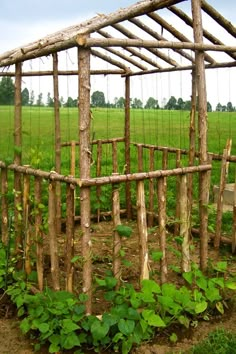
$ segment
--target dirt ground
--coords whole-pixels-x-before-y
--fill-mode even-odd
[[[168,340],[168,333],[164,332],[150,343],[146,343],[132,351],[136,354],[156,354],[185,353],[195,344],[207,336],[209,332],[217,328],[223,328],[231,331],[236,334],[236,305],[231,305],[231,308],[226,312],[224,316],[215,318],[208,322],[201,322],[195,327],[188,330],[183,328],[175,328],[174,330],[178,337],[178,342],[173,346]],[[10,354],[14,353],[21,354],[27,354],[34,353],[31,341],[28,337],[23,336],[20,331],[15,309],[10,305],[7,297],[0,293],[0,354]],[[110,222],[100,222],[102,223],[92,225],[92,238],[94,254],[93,259],[93,274],[99,277],[103,276],[106,270],[112,269],[112,231],[113,227]],[[135,229],[135,225],[129,225],[133,230],[131,238],[122,240],[122,247],[126,254],[125,259],[131,262],[131,267],[122,266],[122,280],[132,282],[136,288],[138,281],[138,276],[139,266],[137,233]],[[169,233],[168,238],[168,264],[176,265],[180,265],[180,259],[172,249],[178,250],[178,244],[173,240],[173,236]],[[153,227],[149,235],[149,245],[150,253],[159,248],[158,235],[158,228]],[[224,247],[221,253],[222,259],[229,259],[231,269],[234,273],[236,266],[236,260],[230,253],[229,248]],[[193,247],[193,260],[198,263],[199,242],[196,238],[192,243]],[[159,274],[159,265],[151,261],[150,266],[154,278],[158,280]],[[181,278],[170,272],[169,273],[169,281],[181,282]],[[77,268],[75,272],[75,283],[79,283],[78,279],[81,279],[81,269]],[[76,254],[81,249],[79,238],[80,232],[78,228],[76,246]],[[100,309],[105,307],[100,296],[96,294],[96,300]],[[210,248],[209,257],[214,262],[214,253]],[[62,253],[64,241],[60,240],[59,245]],[[41,353],[47,353],[44,348]],[[93,354],[93,351],[88,352]]]

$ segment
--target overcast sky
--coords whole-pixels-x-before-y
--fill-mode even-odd
[[[45,0],[1,0],[0,19],[0,54],[6,51],[38,39],[52,33],[90,18],[98,13],[107,13],[115,11],[119,8],[129,6],[135,3],[135,0]],[[236,0],[207,0],[213,6],[234,24],[236,23]],[[224,91],[228,94],[223,100],[231,100],[236,106],[236,100],[229,91],[231,91],[232,81]],[[181,86],[176,93],[169,89],[169,93],[179,97],[182,91]],[[212,93],[212,100],[216,97],[216,93]],[[225,76],[232,77],[231,72]],[[181,6],[185,6],[184,2]]]

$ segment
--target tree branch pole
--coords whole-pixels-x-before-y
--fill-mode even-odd
[[[79,77],[79,132],[80,150],[79,154],[80,162],[80,179],[90,178],[91,151],[90,142],[90,124],[91,120],[90,103],[90,49],[78,48],[78,55]],[[92,244],[90,232],[91,205],[90,204],[90,189],[88,185],[87,187],[81,187],[80,192],[81,221],[82,239],[83,272],[83,291],[88,297],[86,304],[86,314],[92,314]]]

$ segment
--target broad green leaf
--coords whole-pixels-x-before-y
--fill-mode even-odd
[[[201,278],[197,278],[196,281],[197,286],[201,289],[205,290],[207,289],[207,285],[208,285],[207,281],[205,277],[199,277]]]
[[[113,289],[116,285],[117,283],[117,279],[114,277],[105,277],[105,280],[106,286],[109,290]]]
[[[219,272],[223,272],[224,273],[227,269],[227,261],[220,261],[219,263],[218,261],[214,267],[215,270]]]
[[[49,324],[47,323],[42,323],[38,325],[38,328],[41,333],[47,333],[49,330]]]
[[[161,260],[163,256],[163,252],[159,251],[154,251],[151,253],[151,257],[154,262],[157,262]]]
[[[20,329],[22,330],[23,334],[26,334],[31,328],[28,318],[24,318],[22,322],[20,324]]]
[[[57,344],[51,343],[51,345],[49,347],[49,353],[55,353],[60,352],[60,346]]]
[[[169,336],[169,340],[173,343],[176,343],[178,340],[178,335],[177,337],[176,333],[172,333],[170,337]]]
[[[187,328],[189,328],[190,321],[188,317],[182,315],[178,317],[178,319],[179,323],[183,325]]]
[[[65,341],[64,339],[63,345],[64,349],[68,349],[67,350],[74,348],[73,347],[79,346],[81,345],[78,335],[74,332],[72,332],[67,335],[66,336]]]
[[[192,285],[193,279],[193,272],[189,271],[191,272],[186,272],[182,274],[184,275],[182,275],[185,280],[191,285]]]
[[[92,324],[91,328],[91,332],[95,340],[100,340],[106,336],[109,330],[109,325],[107,323],[103,322],[100,321],[96,319]]]
[[[63,334],[68,334],[80,328],[79,327],[79,326],[70,319],[63,319],[61,323],[62,325],[62,330]]]
[[[202,301],[202,302],[196,304],[195,309],[195,313],[198,314],[203,312],[207,309],[207,305],[208,306],[206,301]]]
[[[145,319],[150,326],[159,327],[164,327],[166,326],[164,322],[158,314],[157,316],[153,310],[143,310],[142,313],[143,318]]]
[[[150,280],[146,279],[141,281],[143,282],[141,283],[142,287],[142,291],[145,292],[145,291],[153,293],[160,294],[161,292],[160,286],[153,280]]]
[[[231,281],[227,281],[225,285],[226,285],[227,288],[232,290],[236,290],[236,282]]]
[[[207,299],[211,302],[213,302],[221,300],[221,296],[219,292],[219,289],[215,287],[213,288],[208,289],[205,291],[205,295]]]
[[[120,319],[118,323],[118,327],[121,333],[122,333],[127,336],[131,334],[133,332],[135,325],[135,321],[127,319],[128,320],[121,318],[123,319]]]

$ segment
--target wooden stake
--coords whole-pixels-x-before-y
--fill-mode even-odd
[[[57,53],[53,53],[53,79],[54,101],[54,108],[55,136],[55,170],[57,173],[61,173],[61,145],[60,112],[59,90],[58,75],[58,57]],[[61,185],[60,183],[56,183],[56,224],[57,234],[61,234]]]
[[[67,184],[66,191],[66,233],[65,254],[65,262],[66,284],[66,290],[70,292],[73,292],[73,281],[74,267],[71,261],[74,256],[74,198],[75,186],[71,185],[72,184]]]
[[[36,251],[37,256],[36,261],[36,265],[38,280],[38,286],[40,291],[44,290],[43,289],[43,285],[44,265],[43,244],[43,240],[44,238],[42,228],[42,208],[41,210],[40,205],[42,202],[42,178],[38,177],[35,177],[34,194],[35,192],[35,229]]]
[[[232,241],[232,253],[235,254],[236,250],[236,169],[235,172],[235,176],[234,193],[234,197],[233,214],[233,224]]]
[[[176,236],[180,234],[180,225],[179,223],[181,219],[180,218],[180,203],[178,203],[178,201],[180,197],[181,192],[180,189],[181,188],[180,184],[181,176],[177,176],[176,179],[176,207],[175,220],[176,218],[174,229],[174,235],[176,235]],[[176,152],[176,168],[182,167],[181,166],[181,151],[179,148]]]
[[[79,130],[80,152],[80,178],[82,179],[90,177],[91,151],[90,142],[90,125],[91,121],[90,104],[90,50],[88,49],[79,48],[78,53],[79,77]],[[92,311],[92,245],[90,231],[91,214],[90,195],[90,187],[81,187],[80,192],[81,229],[82,231],[82,244],[83,266],[83,291],[88,297],[86,304],[86,313],[91,315]]]
[[[25,237],[24,243],[25,263],[25,271],[28,276],[32,271],[31,266],[31,251],[32,247],[31,242],[31,237],[29,227],[29,207],[30,187],[30,176],[26,174],[23,179],[23,221]]]
[[[112,200],[113,202],[112,207],[113,227],[113,272],[114,276],[117,280],[116,290],[117,288],[118,290],[120,286],[121,274],[121,257],[120,253],[121,247],[121,238],[116,230],[115,230],[117,226],[121,224],[120,215],[120,202],[119,189],[119,185],[115,184],[114,186],[113,184],[113,196]]]
[[[217,205],[216,226],[216,230],[214,242],[214,247],[218,250],[219,250],[220,244],[220,239],[222,223],[223,207],[223,195],[226,183],[228,172],[229,163],[227,161],[228,156],[230,155],[232,143],[232,139],[228,139],[226,144],[226,148],[224,149],[222,161],[221,172],[220,182],[218,196],[217,201]]]
[[[189,210],[187,196],[187,177],[186,175],[182,175],[181,174],[179,184],[180,182],[179,195],[179,210],[180,224],[180,228],[179,233],[182,238],[183,236],[182,249],[182,270],[183,272],[187,272],[191,270],[190,248],[190,237],[189,228],[190,230],[189,221]]]
[[[59,279],[59,265],[58,254],[56,226],[56,187],[55,182],[50,182],[48,187],[49,191],[48,208],[48,224],[49,244],[50,250],[51,266],[51,270],[53,289],[56,291],[60,290]]]
[[[158,216],[159,230],[160,244],[160,248],[162,253],[162,257],[160,263],[161,282],[162,284],[166,282],[167,278],[167,270],[166,249],[166,182],[165,177],[161,177],[159,178],[158,179]]]
[[[149,206],[148,223],[148,227],[152,227],[153,226],[154,218],[154,181],[155,180],[151,179],[149,181]],[[149,151],[149,171],[153,171],[154,169],[154,151],[156,151],[152,148],[150,148]]]
[[[149,279],[149,266],[148,245],[148,237],[147,226],[146,215],[145,196],[144,181],[138,181],[137,184],[137,222],[139,237],[140,262],[140,282],[144,279]]]
[[[96,172],[96,176],[99,177],[101,176],[101,170],[102,152],[102,143],[100,139],[97,144],[97,159]],[[96,189],[97,202],[100,203],[100,199],[102,191],[101,188],[101,186],[97,186]],[[100,220],[100,206],[97,210],[97,221],[99,224]]]
[[[2,168],[1,171],[1,227],[2,239],[2,243],[6,246],[7,246],[9,238],[8,231],[8,202],[7,198],[8,186],[8,172],[7,168]]]
[[[128,75],[125,79],[125,123],[124,127],[125,147],[125,174],[129,174],[131,171],[130,150],[130,78]],[[131,184],[128,182],[126,185],[126,202],[127,216],[127,220],[132,219],[132,212],[131,191]]]
[[[205,62],[206,54],[201,50],[195,52],[196,69],[198,93],[198,124],[199,146],[199,161],[201,165],[207,164],[207,104],[206,89],[205,66]],[[207,188],[208,184],[208,173],[204,172],[200,174],[199,183],[200,187],[199,193],[200,227],[200,266],[203,271],[207,270],[208,254],[208,207],[209,189]],[[201,12],[201,0],[191,0],[192,8],[192,12],[194,35],[194,39],[195,43],[203,44],[203,30]]]

